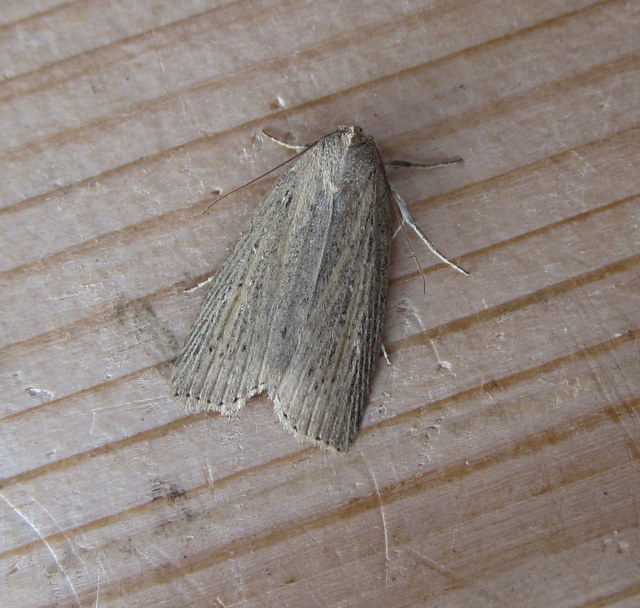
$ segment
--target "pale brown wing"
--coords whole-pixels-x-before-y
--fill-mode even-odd
[[[177,359],[172,384],[175,395],[182,398],[191,409],[214,409],[227,414],[240,408],[252,395],[268,390],[283,421],[299,435],[338,449],[346,449],[356,435],[367,398],[375,363],[380,353],[380,337],[387,283],[390,190],[375,144],[359,132],[339,132],[326,137],[296,161],[259,206],[251,222],[214,278],[181,356]]]

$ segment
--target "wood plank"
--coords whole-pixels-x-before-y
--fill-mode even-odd
[[[640,362],[639,351],[640,221],[640,6],[624,0],[476,0],[339,1],[243,0],[108,4],[97,1],[9,0],[0,12],[0,47],[5,60],[0,88],[0,308],[3,312],[0,336],[0,573],[6,606],[381,607],[636,606],[640,598],[638,503],[640,499]],[[429,171],[390,169],[415,218],[441,249],[472,272],[468,279],[446,268],[414,242],[420,270],[402,237],[393,241],[389,303],[384,338],[393,363],[380,362],[361,434],[351,452],[339,456],[299,443],[281,427],[266,396],[257,397],[235,416],[187,415],[167,396],[170,368],[204,294],[183,292],[216,270],[274,175],[204,211],[215,198],[283,161],[289,153],[256,135],[261,127],[296,144],[312,141],[339,124],[360,124],[375,138],[385,157],[424,161],[463,156],[464,164]]]

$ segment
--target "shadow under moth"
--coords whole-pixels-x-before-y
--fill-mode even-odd
[[[212,410],[227,414],[237,412],[251,396],[267,391],[280,421],[298,437],[340,451],[348,449],[357,435],[367,401],[376,363],[382,351],[381,336],[387,291],[392,205],[397,207],[403,224],[411,226],[433,253],[460,272],[467,273],[437,251],[410,217],[406,205],[387,178],[384,163],[373,140],[357,126],[343,126],[307,147],[292,160],[290,166],[260,204],[225,261],[211,279],[212,284],[174,368],[172,391],[191,411]],[[400,161],[391,164],[412,166]]]

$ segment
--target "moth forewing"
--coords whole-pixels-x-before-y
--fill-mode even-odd
[[[343,127],[317,141],[296,158],[257,208],[251,221],[214,277],[181,355],[176,361],[172,384],[174,392],[192,410],[210,409],[227,414],[237,411],[252,396],[267,390],[280,420],[299,437],[341,451],[347,449],[356,437],[366,404],[376,363],[381,351],[381,336],[388,281],[387,275],[390,240],[390,206],[394,198],[376,144],[357,127]]]

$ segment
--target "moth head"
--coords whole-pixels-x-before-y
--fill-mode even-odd
[[[359,126],[341,125],[335,131],[348,146],[357,146],[366,143],[372,142],[373,138],[364,134],[363,129]]]

